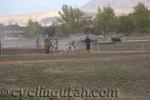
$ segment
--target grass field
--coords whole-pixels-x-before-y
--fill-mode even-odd
[[[141,41],[137,40],[139,41],[133,40],[134,41],[127,40],[129,41],[124,41],[119,43],[111,44],[95,44],[92,46],[92,50],[94,51],[103,52],[107,52],[122,51],[150,51],[150,41],[149,40]]]
[[[37,55],[3,56],[0,57],[0,88],[6,88],[11,90],[15,89],[26,88],[35,88],[41,85],[48,88],[57,89],[72,87],[77,88],[87,87],[90,88],[98,88],[98,87],[106,89],[119,89],[119,97],[115,98],[52,98],[52,100],[150,100],[150,53],[138,53],[106,54],[90,54],[84,53],[86,54],[75,54],[53,55]],[[32,97],[24,97],[20,100],[50,100],[46,98]],[[14,97],[10,96],[4,97],[0,96],[0,100],[19,100],[19,97]]]

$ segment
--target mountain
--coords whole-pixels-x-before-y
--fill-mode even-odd
[[[57,22],[59,19],[59,17],[57,16],[53,17],[47,17],[40,20],[39,23],[40,23],[44,26],[49,26],[53,23],[57,23]]]
[[[107,6],[112,6],[110,7],[114,8],[115,12],[117,15],[124,14],[128,14],[132,12],[133,11],[133,7],[139,2],[142,2],[146,4],[146,6],[149,5],[150,7],[150,2],[149,4],[148,0],[90,0],[88,3],[81,7],[82,10],[86,12],[97,12],[98,7],[102,7],[100,8]]]
[[[21,15],[7,16],[0,16],[0,23],[2,23],[6,25],[11,24],[9,23],[13,24],[17,24],[16,23],[21,26],[26,26],[29,20],[30,19],[34,21],[38,21],[40,24],[44,25],[48,25],[48,23],[51,24],[52,22],[56,22],[56,21],[58,17],[58,13],[56,12],[40,12],[42,13],[38,13],[26,14]]]
[[[133,11],[133,7],[139,2],[144,2],[146,5],[147,6],[149,5],[150,8],[150,3],[148,1],[150,0],[90,0],[89,2],[80,8],[85,12],[85,16],[94,16],[96,14],[98,7],[102,7],[111,5],[112,8],[114,8],[116,15],[127,14],[128,14]],[[52,23],[57,21],[58,17],[58,11],[53,11],[55,12],[43,12],[39,13],[27,14],[11,16],[0,16],[0,23],[2,23],[6,25],[11,24],[9,23],[13,24],[17,24],[16,23],[21,26],[26,26],[28,22],[29,18],[30,19],[34,21],[38,21],[41,24],[46,26],[51,24]]]

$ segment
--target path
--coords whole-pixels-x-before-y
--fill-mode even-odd
[[[31,60],[17,61],[6,61],[0,62],[0,65],[15,64],[37,64],[40,63],[38,64],[42,63],[55,62],[69,62],[76,61],[80,61],[91,60],[89,61],[94,60],[98,60],[98,58],[96,57],[92,57],[94,58],[81,58],[83,59],[76,58],[66,59],[62,59],[48,60]]]

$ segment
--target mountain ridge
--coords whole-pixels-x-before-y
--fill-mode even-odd
[[[98,7],[102,7],[100,8],[107,6],[111,5],[111,6],[114,10],[116,14],[116,15],[120,15],[124,14],[123,15],[131,13],[133,10],[133,6],[134,6],[139,2],[144,1],[142,2],[146,4],[146,6],[150,7],[150,5],[148,1],[146,0],[91,0],[86,3],[86,4],[79,8],[82,10],[87,14],[84,15],[90,16],[94,16],[96,14]],[[29,19],[34,20],[32,21],[37,21],[41,24],[44,25],[48,26],[46,25],[51,25],[51,23],[56,21],[59,15],[58,16],[58,11],[47,11],[45,12],[36,13],[26,14],[15,15],[7,16],[0,16],[0,23],[4,23],[2,24],[7,25],[11,23],[12,24],[16,24],[16,23],[21,26],[23,26],[27,25]]]
[[[34,21],[38,21],[39,23],[44,25],[44,23],[42,23],[44,19],[52,17],[53,18],[59,17],[58,16],[58,12],[57,11],[51,12],[53,11],[49,11],[45,12],[36,13],[24,14],[15,15],[5,16],[0,16],[0,23],[4,23],[2,24],[7,25],[11,23],[12,24],[16,24],[16,23],[21,26],[23,26],[27,25],[29,19],[33,20]],[[51,21],[50,23],[52,23]]]
[[[98,8],[100,7],[100,8],[108,6],[111,6],[114,10],[117,15],[124,14],[128,14],[132,12],[133,11],[133,7],[139,2],[141,2],[145,4],[146,6],[150,6],[149,2],[147,1],[149,0],[90,0],[89,2],[81,7],[82,10],[86,12],[92,12],[96,13]]]

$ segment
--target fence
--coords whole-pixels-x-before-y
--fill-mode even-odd
[[[9,39],[11,40],[7,39],[9,40],[2,40],[0,43],[0,55],[9,55],[24,54],[32,54],[30,53],[34,54],[35,52],[35,54],[39,53],[43,53],[44,52],[43,49],[43,45],[40,46],[42,47],[38,48],[37,49],[36,44],[35,39]],[[41,39],[41,44],[42,44],[42,40]]]
[[[101,43],[103,42],[98,43],[94,43],[92,46],[92,52],[95,53],[100,53],[111,52],[109,53],[113,52],[111,53],[116,52],[146,52],[150,51],[150,40],[128,40],[118,43],[107,42],[103,43],[105,42]]]

